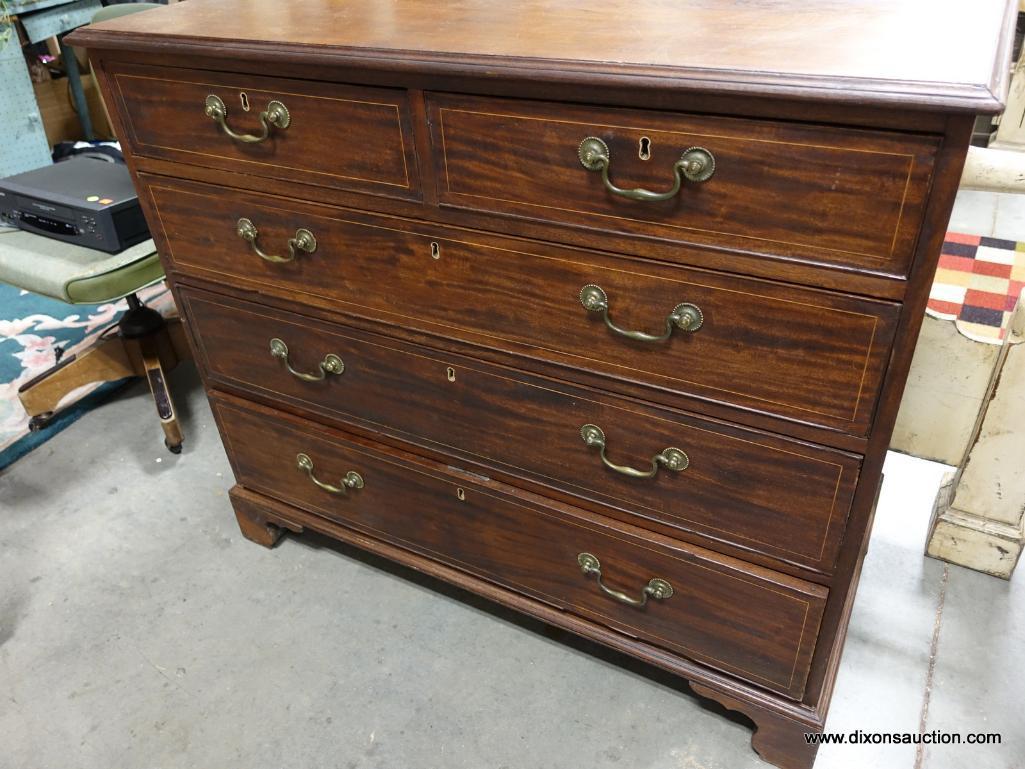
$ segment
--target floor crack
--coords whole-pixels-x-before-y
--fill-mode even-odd
[[[919,734],[924,734],[926,730],[933,683],[944,608],[949,577],[949,566],[944,563],[941,581],[939,598],[935,616],[933,631],[930,645],[929,658],[926,681],[919,723]],[[924,761],[924,744],[920,742],[916,749],[914,769],[922,769]]]

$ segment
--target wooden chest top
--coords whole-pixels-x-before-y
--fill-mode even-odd
[[[911,106],[978,112],[997,112],[1008,75],[1003,64],[1012,41],[1017,3],[1010,0],[759,0],[525,0],[516,3],[499,0],[309,0],[300,4],[275,0],[192,0],[144,14],[129,15],[76,33],[77,42],[98,48],[153,50],[156,38],[164,51],[190,51],[212,57],[286,60],[301,57],[311,65],[357,60],[390,68],[404,67],[422,74],[474,74],[490,77],[520,73],[535,80],[601,79],[699,91],[754,92],[822,101]]]

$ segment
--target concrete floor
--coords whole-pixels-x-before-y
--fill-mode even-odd
[[[312,536],[290,537],[270,552],[240,537],[227,497],[231,473],[195,373],[184,367],[173,378],[186,426],[186,450],[179,458],[164,452],[146,391],[136,385],[0,475],[0,768],[173,769],[328,769],[741,769],[764,766],[749,749],[749,726],[690,695],[686,687],[651,669],[349,548]],[[916,732],[923,721],[927,730],[1002,732],[1002,746],[953,746],[916,751],[913,746],[824,747],[817,768],[1007,769],[1025,764],[1021,693],[1025,688],[1025,581],[1003,582],[921,557],[930,504],[945,467],[893,454],[890,463],[828,728]]]
[[[956,232],[989,236],[1018,241],[1025,241],[1025,195],[974,190],[959,190],[948,228]]]

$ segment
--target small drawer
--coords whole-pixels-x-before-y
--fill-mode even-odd
[[[414,331],[425,332],[521,356],[525,368],[533,358],[622,382],[640,385],[863,435],[870,423],[895,328],[898,305],[828,292],[669,266],[415,222],[194,185],[178,185],[144,176],[167,242],[162,251],[172,269],[283,296]],[[243,219],[254,228],[253,238],[241,237]],[[315,237],[315,249],[303,244],[304,231]]]
[[[136,155],[271,178],[408,199],[420,199],[420,184],[405,91],[192,70],[122,65],[111,73],[111,93],[121,101],[128,143]]]
[[[435,559],[717,669],[733,673],[797,700],[804,691],[827,593],[826,589],[696,547],[652,535],[569,507],[513,494],[510,487],[465,475],[444,466],[334,432],[269,410],[216,396],[213,404],[238,481],[249,488]]]
[[[440,202],[447,206],[584,227],[574,235],[602,248],[605,233],[715,246],[776,257],[905,276],[910,267],[939,140],[931,137],[778,122],[430,93],[428,102]],[[665,199],[640,199],[635,189],[658,193]]]
[[[477,464],[478,471],[522,478],[602,506],[601,511],[630,522],[658,523],[664,533],[691,532],[707,539],[829,574],[833,569],[859,473],[859,457],[675,412],[638,405],[606,394],[532,377],[412,345],[181,286],[179,294],[206,381],[361,426]],[[682,452],[687,460],[672,466],[669,448]],[[596,430],[606,436],[603,449]],[[651,475],[639,478],[631,470]]]

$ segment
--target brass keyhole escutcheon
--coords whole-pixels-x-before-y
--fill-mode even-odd
[[[465,501],[466,494],[464,489],[459,486],[456,490],[457,499],[461,501]]]
[[[651,142],[650,138],[646,136],[642,136],[639,141],[639,146],[638,155],[641,160],[650,160],[651,156]]]
[[[456,379],[456,373],[454,367],[447,367],[446,372],[446,377],[449,382],[454,382]]]
[[[241,106],[244,112],[250,112],[250,104],[249,99],[247,93],[243,91],[239,94]]]
[[[436,242],[431,242],[430,245],[431,257],[436,260],[440,259],[440,245]]]

